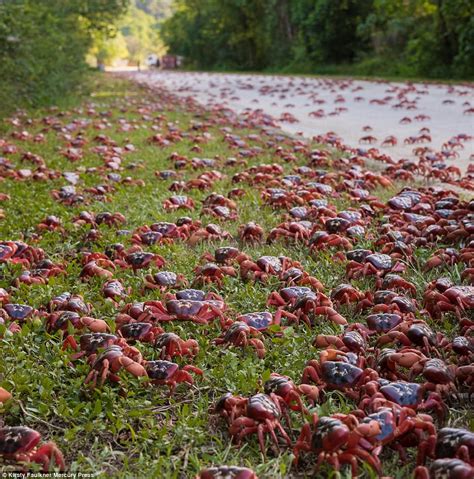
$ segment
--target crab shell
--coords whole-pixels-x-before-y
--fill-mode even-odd
[[[241,315],[236,318],[236,321],[244,322],[245,323],[252,328],[256,329],[258,331],[262,331],[267,329],[273,322],[273,315],[269,312],[255,312],[253,313],[249,313]]]
[[[320,417],[312,435],[311,444],[313,451],[319,451],[332,452],[337,450],[347,442],[350,432],[348,427],[343,424],[340,420],[329,417]]]
[[[153,361],[148,361],[146,364],[146,370],[150,379],[160,381],[165,381],[171,378],[179,369],[178,364],[169,361],[163,360],[157,360]]]
[[[351,364],[340,361],[324,361],[321,365],[322,375],[325,381],[329,383],[334,387],[340,388],[352,387],[357,383],[363,374],[363,370]]]
[[[399,381],[395,382],[392,382],[381,387],[380,392],[389,400],[396,403],[401,406],[412,407],[417,406],[421,399],[421,385],[416,383],[411,383],[403,381]]]
[[[258,479],[254,471],[248,468],[243,467],[231,466],[217,466],[206,469],[201,471],[195,479]]]
[[[402,322],[402,318],[399,314],[380,313],[376,314],[369,315],[366,319],[367,324],[371,330],[385,333],[389,331]]]
[[[306,287],[298,286],[290,286],[292,287],[287,287],[280,290],[280,294],[283,299],[288,302],[294,299],[298,299],[306,296],[314,292],[310,288]]]
[[[180,319],[189,319],[195,317],[206,304],[204,301],[192,300],[169,300],[166,304],[166,308],[169,314],[173,315]]]
[[[82,351],[86,351],[89,353],[95,353],[100,348],[106,348],[110,346],[115,343],[118,339],[117,335],[105,333],[88,333],[80,336],[80,347]]]
[[[465,445],[468,449],[471,461],[474,456],[474,433],[465,429],[462,429],[446,427],[439,430],[435,450],[435,456],[438,458],[450,458],[456,455],[458,448]]]
[[[153,276],[153,280],[157,285],[164,286],[175,286],[178,282],[178,276],[176,273],[169,271],[163,271],[161,272],[155,273]]]
[[[137,340],[141,340],[143,338],[154,328],[153,324],[144,322],[135,322],[137,323],[132,323],[124,325],[120,328],[120,332],[123,337],[127,339]]]
[[[429,381],[433,383],[440,384],[449,384],[454,380],[454,376],[448,368],[445,362],[437,358],[431,358],[424,364],[423,371],[423,376]]]
[[[20,321],[25,320],[32,314],[34,310],[31,306],[27,305],[8,303],[10,304],[5,304],[3,308],[11,319]]]
[[[249,398],[247,406],[247,414],[250,418],[261,421],[277,419],[281,416],[280,411],[278,407],[272,399],[266,394],[257,394]]]
[[[460,459],[448,458],[450,459],[437,459],[431,464],[429,469],[430,473],[430,478],[439,479],[471,479],[474,475],[474,468]]]
[[[456,303],[458,300],[458,297],[461,302],[466,309],[474,309],[474,286],[469,286],[465,285],[463,286],[454,286],[448,289],[443,293],[451,302]]]
[[[177,300],[205,301],[206,294],[204,291],[196,289],[186,289],[184,290],[178,291],[175,295]]]
[[[290,392],[296,388],[295,385],[291,379],[287,377],[278,375],[274,375],[267,380],[264,385],[264,392],[267,394],[273,393],[283,398],[287,397]]]
[[[381,270],[390,270],[392,267],[392,258],[388,255],[380,253],[369,254],[365,259],[365,262],[367,262],[373,265],[376,269]]]
[[[16,454],[27,453],[35,448],[41,439],[41,434],[31,428],[20,426],[15,427],[6,427],[0,428],[0,455],[9,458],[9,457],[13,458]]]

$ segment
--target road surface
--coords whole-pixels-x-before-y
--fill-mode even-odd
[[[218,104],[227,106],[238,113],[260,109],[276,118],[281,128],[290,133],[300,132],[306,136],[311,137],[332,131],[342,138],[345,144],[352,146],[376,147],[396,160],[402,158],[412,158],[414,147],[427,146],[439,152],[445,143],[457,135],[470,135],[473,139],[464,142],[464,149],[456,149],[459,155],[457,159],[447,159],[448,163],[457,165],[465,172],[470,163],[474,162],[474,84],[456,85],[417,83],[417,84],[391,82],[283,76],[156,71],[129,73],[134,78],[152,85],[160,85],[181,96],[191,96],[204,105],[211,106]],[[396,137],[397,145],[384,147],[383,141],[390,136]],[[413,144],[410,139],[424,134],[425,142]],[[371,144],[365,143],[361,138],[369,136],[373,138]]]

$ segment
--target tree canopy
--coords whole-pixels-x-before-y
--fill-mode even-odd
[[[162,30],[164,41],[172,53],[186,56],[189,65],[197,68],[250,69],[254,70],[287,68],[294,71],[317,71],[328,65],[354,65],[359,73],[380,74],[468,77],[474,75],[474,0],[174,0],[174,14],[165,21]]]
[[[112,33],[114,21],[124,13],[128,6],[128,0],[10,0],[6,2],[0,2],[0,103],[4,110],[12,107],[45,104],[50,103],[75,90],[78,86],[86,69],[85,56],[99,31],[103,35]]]
[[[96,59],[97,63],[112,64],[117,60],[126,60],[134,64],[142,63],[149,54],[165,54],[165,48],[160,36],[160,26],[163,21],[170,13],[170,0],[132,0],[126,13],[116,24],[117,32],[114,36],[100,34],[96,36],[93,46],[90,52]]]

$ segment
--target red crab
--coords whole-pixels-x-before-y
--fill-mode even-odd
[[[52,313],[46,313],[46,318],[45,327],[48,332],[53,332],[61,330],[67,332],[71,326],[76,330],[86,329],[92,332],[100,332],[104,333],[109,331],[109,327],[106,321],[85,316],[81,317],[79,313],[71,311],[57,311]]]
[[[238,215],[237,212],[225,206],[214,205],[203,208],[201,212],[202,215],[207,215],[212,216],[218,220],[224,221],[233,220],[237,219]]]
[[[166,263],[163,257],[159,255],[149,252],[137,251],[125,255],[123,258],[115,260],[115,263],[124,268],[131,267],[134,273],[139,269],[143,269],[153,265],[159,268],[163,267]]]
[[[361,423],[367,423],[373,421],[379,422],[380,428],[380,434],[374,437],[378,444],[385,446],[385,445],[394,446],[403,461],[407,460],[405,446],[414,445],[418,446],[419,460],[421,459],[421,453],[427,444],[431,444],[432,439],[436,437],[436,429],[431,416],[424,414],[418,414],[410,408],[402,407],[395,403],[388,403],[390,407],[381,407],[372,413],[366,416],[362,412],[363,416]],[[412,438],[416,441],[413,443]]]
[[[120,327],[118,334],[131,344],[137,341],[145,343],[153,343],[158,336],[161,335],[164,331],[162,328],[154,326],[153,324],[146,322],[131,322]]]
[[[219,398],[212,410],[213,413],[219,414],[224,417],[229,425],[233,423],[236,418],[244,415],[248,399],[244,397],[240,396],[235,396],[231,393],[227,392]]]
[[[377,372],[369,368],[363,369],[347,362],[338,360],[337,361],[323,360],[322,356],[321,361],[311,360],[309,361],[303,371],[302,383],[307,385],[310,381],[315,383],[320,389],[335,390],[343,391],[345,395],[353,399],[358,399],[360,396],[359,388],[364,384],[378,378]]]
[[[399,315],[406,319],[413,319],[418,308],[416,300],[403,295],[401,295],[394,291],[388,290],[377,290],[373,295],[369,292],[366,293],[366,297],[358,304],[357,308],[360,310],[367,308],[372,308],[372,313],[394,313]]]
[[[314,413],[312,423],[304,423],[299,437],[294,448],[295,464],[299,462],[300,451],[312,452],[317,455],[316,469],[323,463],[328,462],[338,471],[341,464],[347,463],[351,465],[352,477],[358,477],[358,467],[357,460],[361,460],[371,466],[377,473],[381,475],[381,464],[375,452],[374,439],[381,432],[380,425],[377,421],[371,421],[367,423],[359,423],[355,415],[336,414],[330,417],[319,417]]]
[[[223,310],[225,309],[225,304],[223,298],[214,292],[207,292],[197,289],[185,289],[172,293],[168,292],[165,296],[165,300],[182,300],[205,301],[209,301],[218,306]]]
[[[244,467],[230,466],[222,465],[220,466],[214,466],[203,470],[197,475],[195,479],[258,479],[258,478],[255,472],[248,468]]]
[[[226,246],[215,249],[214,255],[208,252],[203,254],[202,259],[208,262],[214,262],[220,265],[229,265],[235,263],[240,263],[245,260],[249,260],[251,258],[249,256],[238,249],[238,248]]]
[[[424,270],[428,271],[437,267],[442,266],[452,266],[460,261],[459,253],[456,249],[452,248],[447,248],[438,250],[425,262],[424,266]]]
[[[15,279],[14,283],[16,287],[21,283],[28,285],[37,284],[48,284],[50,276],[51,277],[62,275],[66,275],[65,267],[61,265],[54,264],[48,260],[43,260],[36,264],[32,270],[27,270],[22,272],[19,277]]]
[[[296,385],[294,383],[289,377],[275,373],[271,373],[269,379],[264,384],[264,392],[268,395],[275,394],[281,397],[292,410],[304,413],[308,412],[301,399],[302,396],[309,398],[310,402],[313,404],[319,399],[319,391],[317,387],[306,384]]]
[[[433,318],[439,318],[443,312],[450,311],[455,312],[459,318],[469,310],[474,310],[474,286],[461,285],[463,286],[454,286],[447,289],[442,293],[435,291],[427,291],[424,296],[425,308]]]
[[[439,394],[429,391],[421,384],[402,381],[395,381],[391,382],[384,379],[379,379],[381,380],[368,382],[361,390],[362,398],[359,407],[364,410],[376,411],[379,407],[390,406],[390,403],[395,403],[400,406],[410,408],[417,412],[434,409],[440,421],[444,420],[446,413],[446,407]]]
[[[201,286],[207,284],[216,283],[218,287],[223,287],[223,277],[228,276],[234,277],[238,275],[237,274],[234,268],[230,266],[220,266],[215,263],[207,263],[202,266],[197,266],[194,270],[196,275],[194,280],[193,285]]]
[[[324,250],[328,248],[340,248],[350,250],[353,248],[353,245],[349,239],[345,237],[338,234],[330,234],[325,231],[314,231],[309,242],[310,250],[314,250],[318,251],[320,250]]]
[[[79,295],[74,295],[68,292],[65,292],[53,298],[48,304],[48,308],[50,312],[59,311],[72,311],[86,315],[91,314],[91,305],[85,303],[83,298]]]
[[[88,278],[93,276],[97,276],[110,279],[113,277],[113,273],[109,269],[115,270],[115,264],[110,260],[99,253],[93,254],[86,255],[83,261],[84,266],[83,267],[80,274],[80,278]]]
[[[412,367],[427,358],[420,350],[408,348],[403,348],[400,350],[390,348],[376,349],[375,358],[371,357],[371,362],[379,373],[382,376],[391,380],[408,379],[408,376],[402,372],[399,368]]]
[[[392,258],[388,255],[380,253],[376,253],[368,255],[364,259],[362,264],[356,261],[349,261],[346,267],[346,275],[348,279],[356,278],[360,278],[361,276],[374,275],[378,277],[382,276],[390,272],[402,272],[405,268],[402,263],[398,263],[394,264]]]
[[[333,347],[344,352],[350,351],[357,352],[361,352],[365,350],[367,346],[367,338],[370,332],[367,328],[359,323],[352,323],[347,327],[343,333],[337,336],[333,335],[328,335],[318,334],[313,343],[315,347],[322,348]]]
[[[190,198],[184,195],[174,195],[169,198],[163,202],[163,208],[166,210],[170,210],[185,209],[192,210],[196,207],[194,201]]]
[[[474,433],[466,429],[455,428],[451,427],[440,428],[438,434],[431,437],[429,442],[424,444],[420,451],[419,464],[424,464],[426,456],[437,459],[448,458],[457,458],[462,460],[469,464],[474,465]]]
[[[137,244],[143,244],[150,245],[160,243],[171,243],[176,239],[186,239],[193,228],[190,224],[181,224],[179,227],[176,223],[163,222],[159,222],[148,226],[142,226],[135,231],[131,238],[132,243]]]
[[[31,318],[39,312],[32,307],[28,305],[12,303],[3,304],[3,308],[0,308],[0,318],[3,319],[21,323]]]
[[[245,348],[246,346],[250,346],[254,347],[259,358],[264,358],[266,350],[262,341],[256,337],[250,337],[253,336],[259,336],[260,334],[258,330],[250,326],[246,322],[240,321],[236,321],[231,323],[229,327],[223,332],[221,336],[215,339],[214,342],[217,345],[233,345],[237,347]]]
[[[108,226],[112,226],[117,227],[121,225],[126,223],[126,218],[120,213],[116,213],[104,212],[95,214],[87,211],[82,211],[77,217],[73,218],[73,224],[78,225],[90,224],[91,226],[95,228],[99,225],[104,224]]]
[[[45,255],[43,250],[40,248],[34,248],[20,241],[4,241],[0,243],[0,263],[8,262],[14,264],[20,264],[28,268],[30,268],[32,264],[35,264],[44,259]]]
[[[307,243],[309,240],[311,235],[312,223],[307,221],[294,221],[290,222],[286,222],[282,223],[275,228],[270,231],[267,238],[267,243],[269,244],[273,243],[276,239],[282,238],[296,242],[300,242]]]
[[[37,226],[37,230],[41,232],[42,231],[57,231],[64,232],[64,228],[62,226],[61,219],[53,215],[49,215],[40,222]]]
[[[75,360],[87,355],[89,365],[91,364],[96,360],[97,356],[101,350],[104,350],[111,346],[117,346],[121,347],[124,354],[140,364],[142,360],[142,356],[139,350],[134,347],[129,345],[123,338],[109,333],[89,333],[81,335],[79,341],[79,345],[73,336],[68,336],[63,344],[63,349],[70,347],[77,352],[72,355],[72,359]]]
[[[284,413],[282,409],[286,408],[286,404],[282,398],[273,394],[269,395],[265,394],[257,394],[247,399],[245,409],[241,416],[234,419],[229,426],[229,432],[237,444],[240,444],[242,438],[248,435],[257,433],[261,452],[265,456],[264,434],[269,432],[277,450],[279,450],[278,441],[274,429],[278,430],[288,446],[291,446],[291,440],[281,424],[280,419]]]
[[[192,245],[194,245],[201,241],[219,241],[225,239],[232,239],[232,235],[228,232],[224,230],[219,226],[211,223],[206,226],[198,229],[190,236],[188,241]]]
[[[347,320],[333,308],[331,300],[321,293],[315,293],[311,291],[311,292],[297,298],[290,308],[290,312],[295,315],[298,321],[302,320],[311,328],[316,321],[315,316],[326,316],[328,320],[338,325],[348,325]]]
[[[438,459],[432,462],[429,467],[419,466],[415,469],[415,479],[435,479],[439,478],[448,479],[471,479],[474,475],[474,467],[467,463],[459,459],[451,459]]]
[[[416,288],[414,284],[409,282],[400,276],[396,274],[388,274],[384,276],[384,277],[381,283],[381,288],[388,290],[393,290],[400,291],[398,290],[406,291],[410,292],[413,296],[416,296],[417,292]]]
[[[0,288],[0,305],[8,303],[10,299],[10,295],[9,294],[4,288]]]
[[[262,243],[264,234],[263,228],[259,224],[252,222],[248,223],[240,226],[238,231],[239,237],[243,243],[248,243],[246,244],[254,245]]]
[[[321,292],[325,290],[324,286],[321,281],[316,278],[305,271],[298,267],[290,267],[281,274],[279,279],[286,285],[289,286],[297,285],[298,286],[306,286],[310,287],[315,290]]]
[[[117,279],[113,279],[108,281],[103,285],[101,290],[104,297],[108,298],[114,301],[126,298],[130,292],[130,288],[125,288],[121,282]]]
[[[273,291],[269,296],[267,300],[267,305],[270,305],[280,307],[290,307],[294,306],[296,302],[300,299],[309,295],[315,295],[314,291],[312,291],[309,287],[301,286],[290,286],[280,290],[279,292]]]
[[[365,143],[372,144],[377,142],[378,141],[377,138],[371,135],[366,135],[368,136],[361,137],[359,140],[360,143]]]
[[[121,378],[116,374],[122,369],[124,369],[131,374],[137,377],[146,376],[147,372],[143,366],[126,355],[121,347],[117,345],[113,345],[108,347],[102,352],[95,357],[92,363],[92,368],[85,380],[85,385],[90,383],[92,388],[95,388],[97,384],[97,379],[100,386],[104,384],[105,380],[109,379],[114,382],[119,382]]]
[[[272,256],[262,256],[254,262],[250,260],[245,260],[240,263],[240,277],[245,280],[251,279],[255,280],[266,281],[270,275],[278,276],[278,277],[291,267],[301,268],[301,264],[287,257],[282,256],[278,257]]]
[[[144,283],[146,288],[153,289],[159,289],[162,293],[169,289],[187,285],[187,281],[184,275],[175,273],[171,271],[162,271],[152,274],[147,274],[144,279]]]
[[[41,465],[43,473],[51,471],[51,466],[57,466],[62,472],[66,468],[63,455],[54,442],[49,442],[40,444],[42,434],[28,427],[20,426],[15,427],[4,427],[0,428],[0,457],[8,461],[13,461],[17,463],[23,463],[26,468],[27,463],[36,463]]]
[[[218,317],[221,322],[221,326],[225,328],[225,318],[223,313],[224,305],[222,302],[213,300],[204,300],[206,301],[197,300],[179,299],[175,300],[171,299],[163,303],[159,301],[150,301],[145,303],[146,307],[146,316],[156,321],[190,321],[202,324],[207,324]]]
[[[362,300],[366,296],[362,292],[358,290],[350,284],[341,284],[334,288],[331,292],[330,297],[333,302],[337,305],[344,304],[349,304],[353,302],[357,303]]]
[[[160,359],[171,359],[176,356],[186,356],[195,357],[199,352],[199,346],[197,341],[193,339],[184,340],[174,333],[166,333],[164,332],[156,337],[154,345],[154,348],[160,351]]]
[[[270,326],[275,325],[279,326],[281,323],[281,318],[284,317],[288,318],[291,321],[295,321],[297,320],[296,316],[284,310],[280,309],[274,314],[267,311],[259,312],[254,312],[242,314],[237,316],[236,320],[241,321],[245,323],[252,328],[258,331],[262,332],[267,330]]]
[[[146,361],[145,366],[146,372],[152,384],[161,385],[168,385],[170,395],[172,395],[178,383],[186,383],[190,385],[194,384],[194,380],[190,373],[191,372],[200,375],[204,374],[202,370],[192,365],[186,365],[180,369],[178,364],[165,360],[158,360],[154,361]]]
[[[398,141],[396,137],[392,135],[390,135],[385,138],[381,144],[381,146],[393,146],[397,145]]]
[[[413,345],[420,347],[423,352],[437,351],[440,347],[440,346],[447,345],[447,341],[445,337],[442,333],[436,333],[422,320],[408,320],[399,324],[383,335],[379,337],[377,344],[379,345],[383,345],[397,341],[404,345],[409,347]]]

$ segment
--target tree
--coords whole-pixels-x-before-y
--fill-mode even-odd
[[[121,31],[119,29],[112,37],[102,32],[95,32],[93,45],[88,53],[95,58],[97,65],[111,65],[115,60],[127,58],[128,54],[127,43]]]
[[[254,69],[279,68],[289,65],[311,71],[326,65],[357,64],[359,68],[371,66],[370,73],[439,76],[472,76],[474,67],[474,0],[233,0],[175,0],[173,15],[164,22],[162,31],[164,42],[171,52],[185,56],[189,64],[198,68]]]
[[[120,23],[120,30],[124,38],[127,47],[128,53],[127,57],[131,62],[136,63],[142,62],[149,53],[164,53],[164,47],[159,35],[158,25],[156,20],[153,16],[138,8],[132,3],[127,13]]]
[[[0,4],[0,103],[5,110],[20,106],[45,104],[53,102],[72,92],[80,85],[87,68],[85,61],[86,54],[92,43],[94,31],[108,32],[112,30],[112,22],[127,8],[128,0],[42,0],[11,0]]]

